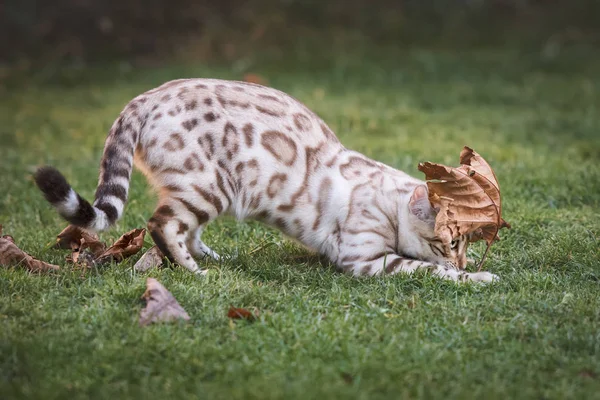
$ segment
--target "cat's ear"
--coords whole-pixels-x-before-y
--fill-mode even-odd
[[[428,197],[428,191],[425,185],[418,185],[414,190],[409,201],[409,209],[411,213],[424,222],[430,223],[434,223],[435,219],[436,213],[431,204]]]

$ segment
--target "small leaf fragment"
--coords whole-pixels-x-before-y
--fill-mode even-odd
[[[146,283],[147,288],[142,297],[146,302],[146,307],[141,310],[139,322],[140,326],[145,326],[151,323],[158,322],[171,322],[180,319],[187,321],[191,319],[186,311],[182,308],[171,293],[159,282],[153,278],[147,278]]]
[[[145,272],[150,269],[158,267],[162,265],[164,257],[163,253],[159,250],[157,246],[153,246],[147,251],[142,256],[136,263],[133,268],[138,272]]]
[[[228,311],[228,318],[235,319],[244,319],[250,321],[254,321],[258,316],[258,312],[253,313],[247,309],[230,306],[229,310]]]

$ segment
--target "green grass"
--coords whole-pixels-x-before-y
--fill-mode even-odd
[[[30,174],[36,165],[48,163],[61,169],[81,194],[92,199],[105,134],[122,107],[132,96],[170,79],[185,77],[239,78],[246,63],[230,66],[177,65],[139,69],[111,66],[93,69],[45,70],[30,78],[8,83],[0,93],[0,223],[25,251],[64,267],[56,275],[33,275],[19,269],[0,269],[0,392],[3,398],[313,398],[600,398],[600,207],[600,58],[563,56],[550,60],[506,50],[454,53],[421,50],[397,54],[381,52],[375,58],[346,56],[313,65],[300,53],[295,63],[281,64],[274,58],[247,62],[276,87],[294,95],[322,116],[346,145],[418,177],[417,162],[425,160],[456,164],[460,149],[467,143],[486,157],[498,175],[504,197],[505,217],[513,226],[494,247],[484,268],[501,276],[502,282],[489,286],[454,285],[425,275],[354,279],[334,272],[331,267],[273,230],[253,222],[217,221],[206,230],[205,239],[216,251],[233,257],[221,264],[205,261],[209,276],[198,280],[180,267],[137,274],[131,269],[138,257],[82,275],[64,263],[65,252],[48,248],[65,224],[46,203],[34,185]],[[140,328],[137,323],[146,276],[156,277],[171,291],[191,316],[191,323]],[[144,226],[154,207],[154,198],[141,176],[135,173],[124,218],[101,238],[109,242],[131,228]],[[230,322],[226,316],[229,305],[258,308],[263,312],[258,322]]]

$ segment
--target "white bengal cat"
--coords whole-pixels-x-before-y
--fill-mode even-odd
[[[498,277],[488,272],[465,273],[468,238],[462,237],[450,243],[444,243],[434,235],[435,210],[429,204],[426,183],[344,147],[324,122],[304,105],[285,93],[255,84],[211,79],[184,79],[168,82],[135,98],[126,106],[112,126],[105,144],[98,185],[93,206],[79,196],[55,168],[41,167],[35,177],[37,185],[62,216],[72,224],[93,231],[105,230],[121,217],[128,194],[131,173],[134,162],[159,193],[159,204],[148,223],[148,229],[157,246],[169,259],[195,273],[203,274],[193,257],[206,255],[218,259],[218,255],[202,241],[201,236],[207,224],[222,214],[229,213],[240,219],[253,218],[273,226],[327,257],[341,270],[356,275],[411,273],[421,269],[454,281],[490,282]]]

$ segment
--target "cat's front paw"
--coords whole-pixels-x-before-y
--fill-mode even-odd
[[[497,282],[501,279],[500,278],[499,276],[489,272],[483,271],[484,272],[467,273],[466,276],[466,281],[480,283],[486,283]]]

